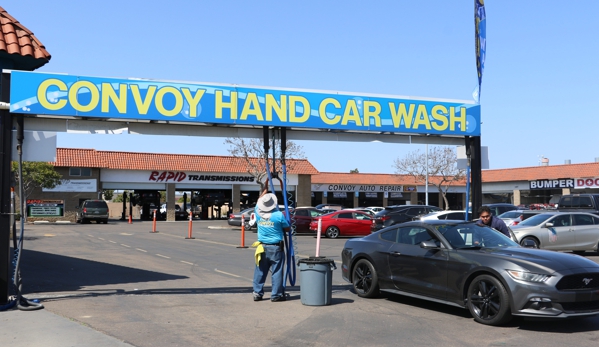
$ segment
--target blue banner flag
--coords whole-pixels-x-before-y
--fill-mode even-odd
[[[482,77],[484,69],[484,65],[486,53],[486,16],[484,4],[484,0],[475,0],[475,38],[476,60],[478,80],[478,92],[477,96],[479,102],[480,100],[481,87],[482,81]]]

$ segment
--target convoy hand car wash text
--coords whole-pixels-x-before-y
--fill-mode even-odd
[[[187,178],[187,181],[212,181],[235,182],[253,182],[255,177],[249,176],[235,176],[213,175],[188,175],[184,172],[179,172],[165,171],[159,172],[154,170],[149,177],[149,181],[162,182],[181,182]]]

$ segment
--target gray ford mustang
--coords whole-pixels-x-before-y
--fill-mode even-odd
[[[365,237],[348,240],[342,252],[342,277],[353,285],[355,292],[362,297],[376,297],[381,290],[470,309],[475,320],[483,324],[498,325],[507,323],[514,316],[561,318],[591,316],[599,313],[599,264],[580,256],[569,254],[523,247],[491,228],[477,225],[473,222],[443,220],[417,221],[391,226]]]

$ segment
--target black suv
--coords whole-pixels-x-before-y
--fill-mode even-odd
[[[109,209],[106,202],[103,200],[86,200],[81,203],[81,206],[77,207],[76,222],[84,224],[90,222],[90,220],[94,220],[98,223],[102,223],[107,224],[109,216]]]
[[[411,221],[417,216],[427,214],[436,211],[442,211],[439,207],[427,205],[396,205],[385,207],[385,209],[375,214],[371,228],[371,231],[374,232],[395,224]]]
[[[564,211],[569,212],[573,211],[594,213],[599,215],[599,194],[571,194],[569,195],[563,195],[560,199],[557,207],[560,212]]]

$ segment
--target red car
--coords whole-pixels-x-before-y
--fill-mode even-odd
[[[327,238],[336,238],[339,236],[362,236],[369,235],[371,232],[372,219],[370,215],[362,212],[345,210],[340,210],[314,218],[310,225],[310,230],[317,232],[318,224],[318,219],[322,220],[321,230]]]

